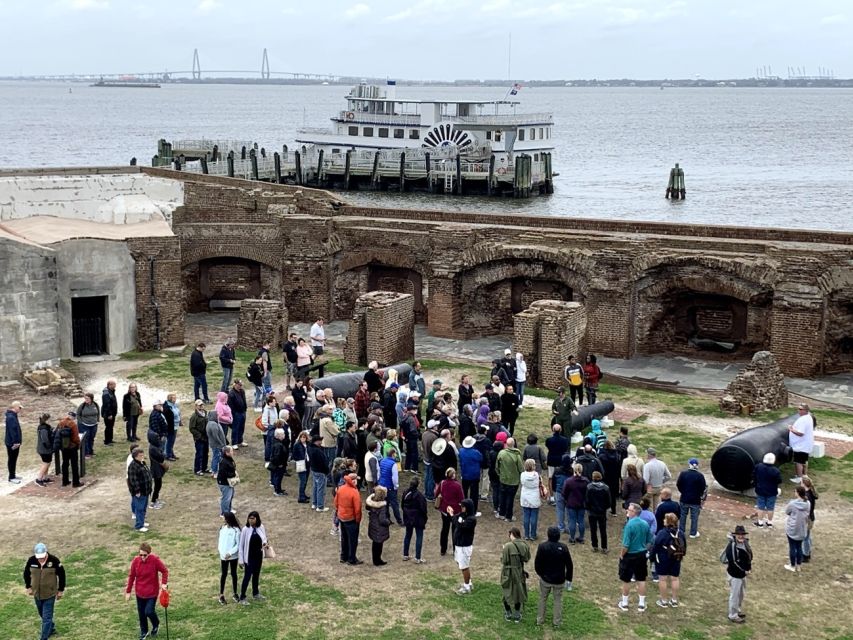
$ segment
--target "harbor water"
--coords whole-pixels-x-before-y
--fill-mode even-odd
[[[853,231],[853,164],[850,151],[853,140],[853,89],[676,88],[522,88],[518,112],[554,112],[554,169],[557,173],[554,195],[523,200],[364,192],[347,194],[352,201],[404,208],[428,208],[634,220]],[[165,84],[159,89],[96,88],[84,84],[0,82],[0,168],[126,164],[135,156],[141,164],[149,164],[158,139],[202,138],[252,140],[272,151],[287,143],[293,149],[296,128],[329,126],[329,117],[343,109],[347,86],[219,85]],[[398,87],[398,98],[503,99],[507,90],[496,87]],[[675,202],[664,200],[669,170],[678,161],[686,172],[687,200]]]

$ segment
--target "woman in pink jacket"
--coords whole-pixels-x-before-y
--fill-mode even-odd
[[[228,397],[227,393],[221,391],[217,393],[217,401],[215,405],[215,410],[219,424],[220,424],[225,434],[227,440],[229,428],[232,426],[233,420],[232,410],[228,404]]]

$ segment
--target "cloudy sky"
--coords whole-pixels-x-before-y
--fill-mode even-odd
[[[775,74],[786,75],[788,66],[805,66],[811,74],[820,66],[834,69],[837,76],[853,77],[853,0],[241,0],[0,0],[0,22],[4,27],[0,47],[0,75],[64,73],[117,73],[191,69],[193,49],[199,50],[202,69],[260,69],[263,47],[268,49],[272,70],[421,79],[506,78],[509,33],[512,40],[512,79],[613,78],[748,77],[758,65],[770,65]]]

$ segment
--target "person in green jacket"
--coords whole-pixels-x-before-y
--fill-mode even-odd
[[[571,423],[573,414],[578,415],[577,407],[570,397],[567,396],[563,387],[557,388],[558,397],[552,402],[552,420],[551,424],[560,423],[564,434],[570,437],[572,433]]]
[[[522,609],[527,600],[526,572],[523,565],[530,559],[530,551],[527,543],[521,540],[521,532],[516,526],[509,530],[509,540],[503,547],[501,559],[501,583],[505,613],[505,620],[520,623],[522,615]]]
[[[523,470],[523,461],[521,453],[516,447],[514,438],[508,438],[504,449],[497,454],[496,467],[501,486],[500,503],[498,513],[499,518],[509,521],[513,520],[514,501],[520,482],[520,477]]]

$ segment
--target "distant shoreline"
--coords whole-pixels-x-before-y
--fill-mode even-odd
[[[518,81],[524,88],[549,87],[586,88],[590,87],[671,88],[853,88],[853,79],[825,78],[736,78],[732,79],[666,79],[644,80],[629,79],[575,80],[524,80]],[[324,83],[318,80],[283,78],[272,78],[268,79],[231,77],[193,79],[173,78],[152,75],[139,76],[138,81],[157,82],[166,85],[202,85],[215,84],[238,85],[265,85],[320,86]],[[452,87],[505,87],[511,85],[512,81],[500,80],[487,80],[481,81],[467,79],[451,81],[397,81],[397,86]],[[76,84],[92,82],[100,77],[81,75],[75,76],[43,77],[0,77],[1,82],[54,83]],[[384,83],[385,79],[359,78],[340,78],[324,84],[334,86],[350,86],[363,81]]]

